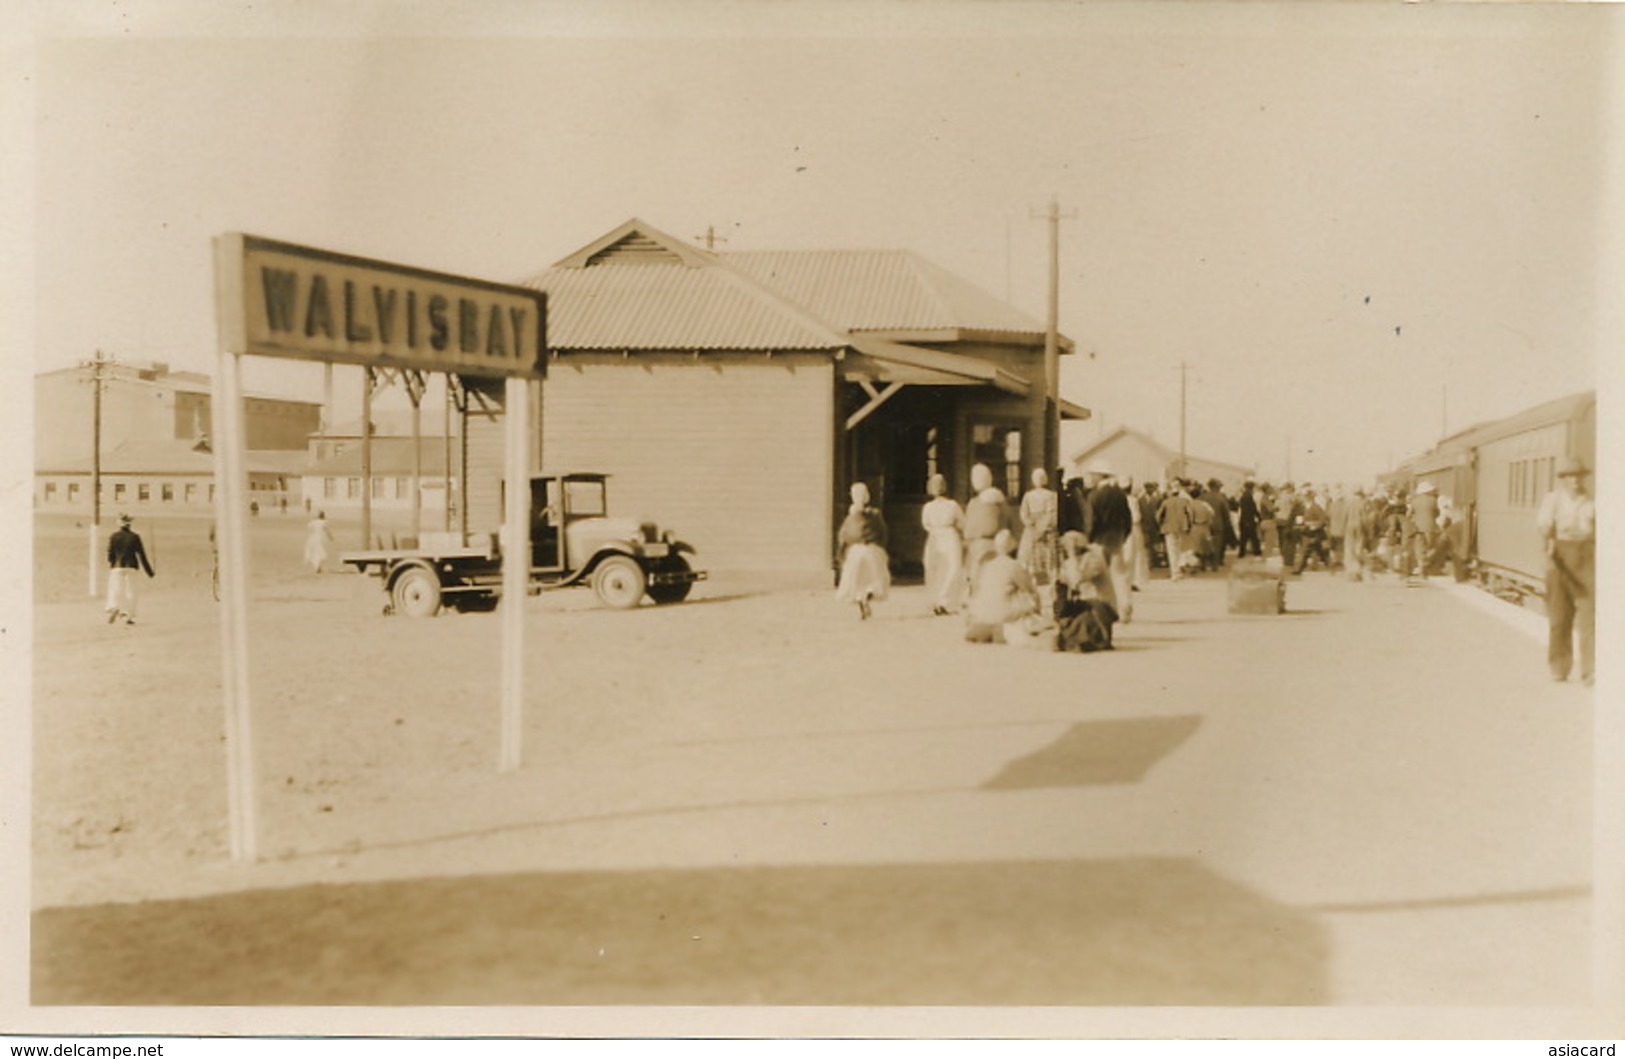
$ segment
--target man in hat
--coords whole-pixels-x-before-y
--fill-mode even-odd
[[[137,597],[135,575],[138,569],[144,571],[149,578],[155,576],[139,535],[131,528],[133,520],[129,514],[122,514],[119,519],[120,527],[109,538],[107,555],[109,571],[106,605],[108,623],[114,623],[122,616],[127,626],[135,623]]]
[[[1566,681],[1573,666],[1573,640],[1578,633],[1581,679],[1588,687],[1594,680],[1595,562],[1595,503],[1586,493],[1585,479],[1590,472],[1577,457],[1567,456],[1559,462],[1556,470],[1558,487],[1545,495],[1537,512],[1537,527],[1546,545],[1546,606],[1549,622],[1549,664],[1554,681]]]
[[[1085,471],[1089,486],[1088,542],[1100,546],[1107,564],[1111,591],[1107,601],[1116,612],[1120,621],[1127,623],[1131,621],[1133,608],[1131,576],[1125,552],[1130,536],[1134,531],[1134,516],[1128,494],[1117,484],[1113,468],[1103,461],[1096,461]]]
[[[1408,503],[1408,525],[1406,535],[1409,546],[1407,554],[1411,566],[1410,575],[1425,581],[1427,577],[1438,528],[1439,505],[1434,484],[1430,481],[1424,480],[1418,484]]]

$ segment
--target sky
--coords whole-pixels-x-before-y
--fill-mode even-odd
[[[33,250],[25,315],[35,371],[71,365],[95,353],[210,372],[216,352],[210,238],[231,230],[504,282],[536,273],[633,216],[682,239],[716,229],[722,249],[904,248],[917,252],[1043,320],[1047,290],[1049,201],[1060,204],[1059,325],[1079,351],[1063,361],[1062,395],[1095,410],[1092,422],[1068,426],[1069,451],[1125,425],[1177,447],[1183,421],[1188,452],[1301,479],[1359,482],[1466,426],[1593,386],[1620,318],[1610,193],[1618,200],[1618,8],[1596,5],[1321,3],[674,3],[204,4],[68,2],[36,15],[7,106],[32,148],[12,169],[33,208],[20,229]],[[319,398],[319,368],[250,362],[249,386]]]

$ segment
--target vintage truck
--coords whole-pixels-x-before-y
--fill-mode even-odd
[[[646,593],[657,605],[682,601],[706,572],[694,570],[688,558],[695,549],[655,523],[608,515],[607,474],[578,472],[538,475],[530,479],[530,591],[590,584],[602,603],[621,610],[638,606]],[[383,612],[419,617],[433,616],[444,606],[459,610],[488,610],[496,604],[502,585],[501,534],[425,533],[410,547],[343,552],[340,562],[380,578],[387,598]]]

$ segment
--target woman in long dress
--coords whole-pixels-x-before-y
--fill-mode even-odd
[[[963,572],[964,542],[963,536],[964,512],[959,503],[946,495],[946,479],[938,473],[929,480],[927,490],[932,498],[922,508],[921,523],[927,535],[923,555],[924,574],[928,594],[933,601],[933,614],[939,616],[950,614],[959,607],[966,586]]]
[[[1039,467],[1031,473],[1031,488],[1024,494],[1019,507],[1019,516],[1022,526],[1017,555],[1018,560],[1027,570],[1042,595],[1050,593],[1054,578],[1056,539],[1059,511],[1057,494],[1049,488],[1048,473]]]
[[[329,557],[329,546],[333,539],[324,512],[318,511],[315,518],[308,523],[304,552],[304,562],[316,573],[320,574]]]
[[[887,529],[880,511],[870,505],[870,494],[866,484],[859,482],[853,484],[850,490],[852,503],[838,533],[838,546],[840,550],[840,576],[836,592],[838,600],[857,604],[861,620],[870,617],[872,602],[886,598],[891,584],[886,550]]]
[[[974,586],[977,568],[983,560],[994,554],[994,539],[1000,530],[1014,530],[1014,520],[1004,493],[995,486],[992,472],[985,464],[977,463],[971,468],[970,479],[973,495],[965,506],[964,534],[965,542],[965,571],[968,585]]]

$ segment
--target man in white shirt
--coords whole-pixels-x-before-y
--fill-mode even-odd
[[[1586,466],[1577,458],[1571,456],[1560,459],[1557,469],[1558,488],[1544,496],[1537,514],[1537,526],[1546,545],[1546,605],[1549,622],[1549,663],[1554,680],[1566,681],[1573,666],[1573,640],[1578,633],[1581,680],[1590,687],[1594,678],[1595,557],[1595,504],[1585,491]]]

